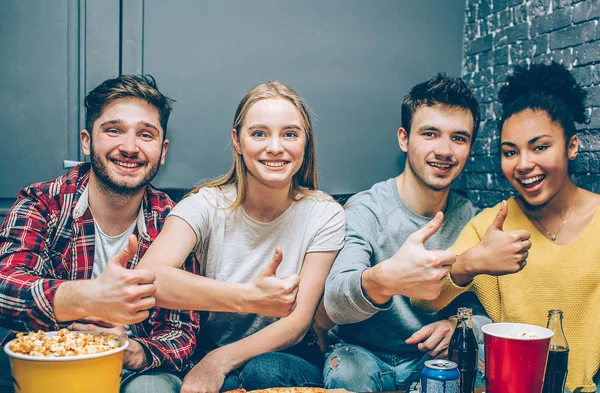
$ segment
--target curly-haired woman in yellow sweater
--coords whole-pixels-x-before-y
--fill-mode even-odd
[[[501,167],[504,174],[519,195],[479,213],[464,229],[452,249],[458,256],[439,298],[434,301],[412,301],[419,307],[429,310],[441,309],[460,293],[470,289],[476,293],[490,317],[495,321],[521,322],[545,326],[548,309],[562,309],[565,316],[563,323],[570,349],[567,388],[583,392],[594,392],[599,381],[600,353],[600,211],[600,195],[577,187],[569,176],[569,163],[577,157],[579,146],[575,125],[586,121],[584,102],[586,93],[564,67],[554,63],[550,65],[533,65],[528,69],[518,67],[498,94],[504,113],[500,122]],[[486,244],[506,242],[506,252],[502,255],[487,252]]]

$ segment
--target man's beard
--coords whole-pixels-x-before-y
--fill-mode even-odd
[[[106,166],[94,151],[93,142],[90,147],[90,152],[91,166],[94,173],[100,184],[101,188],[110,193],[115,195],[126,196],[134,195],[147,185],[148,185],[153,178],[157,175],[161,164],[158,161],[156,164],[147,166],[149,170],[146,174],[138,183],[133,185],[125,184],[119,184],[112,179]]]

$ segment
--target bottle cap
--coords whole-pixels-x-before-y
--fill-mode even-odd
[[[561,310],[556,309],[552,309],[548,311],[548,317],[550,317],[554,315],[559,315],[562,319],[563,317],[563,311]]]
[[[464,319],[472,316],[472,309],[470,308],[464,307],[460,307],[459,309],[458,307],[457,315],[458,319]]]

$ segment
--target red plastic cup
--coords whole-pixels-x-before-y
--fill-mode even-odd
[[[534,325],[515,323],[494,323],[483,326],[485,351],[485,365],[486,393],[541,393],[543,384],[550,340],[553,335],[551,330]]]

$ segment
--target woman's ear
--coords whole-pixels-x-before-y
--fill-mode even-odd
[[[579,142],[578,137],[577,135],[573,135],[570,139],[567,148],[567,155],[569,159],[569,160],[573,160],[577,157],[579,146]]]
[[[237,154],[241,155],[242,153],[241,144],[238,137],[237,132],[238,131],[234,128],[231,132],[231,137],[234,149],[236,150]]]

